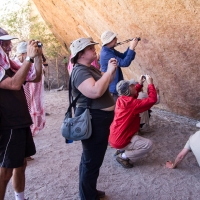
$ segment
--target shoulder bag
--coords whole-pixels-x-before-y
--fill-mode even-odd
[[[81,94],[80,92],[77,97],[74,99],[72,103],[71,102],[71,77],[73,76],[70,76],[69,87],[69,101],[70,105],[68,108],[67,112],[66,112],[64,120],[61,126],[61,132],[63,137],[68,140],[73,140],[75,141],[87,139],[91,136],[92,132],[91,117],[89,108],[90,108],[91,103],[91,99],[87,98],[87,106],[85,110],[81,115],[76,117],[72,117],[72,107],[76,107],[76,103]]]

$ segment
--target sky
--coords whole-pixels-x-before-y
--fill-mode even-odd
[[[13,11],[15,11],[21,7],[19,5],[23,3],[27,2],[27,0],[1,0],[0,7],[0,16],[4,15],[5,13],[6,15],[6,10],[8,7],[9,5],[9,10],[13,9]]]

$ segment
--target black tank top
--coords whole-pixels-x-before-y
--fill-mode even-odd
[[[22,86],[20,90],[13,90],[1,89],[0,87],[0,129],[14,129],[28,127],[32,124],[31,116],[30,116],[26,99],[23,88]],[[5,78],[7,77],[11,77],[15,74],[9,68],[6,72]]]

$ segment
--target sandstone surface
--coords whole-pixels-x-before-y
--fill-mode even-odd
[[[135,59],[129,68],[123,69],[124,75],[126,79],[132,78],[139,79],[141,74],[150,74],[154,79],[155,84],[160,88],[161,94],[161,102],[158,106],[162,109],[193,118],[200,119],[200,66],[200,47],[200,25],[199,21],[200,15],[200,0],[142,0],[138,1],[134,0],[74,0],[53,0],[49,1],[33,0],[43,18],[51,27],[52,31],[64,46],[68,49],[71,41],[80,37],[92,36],[94,40],[100,42],[100,35],[106,30],[111,30],[118,33],[118,40],[122,41],[139,35],[142,39],[136,49],[137,54]],[[122,52],[128,47],[128,43],[116,48]],[[101,42],[96,49],[99,53],[101,46]]]

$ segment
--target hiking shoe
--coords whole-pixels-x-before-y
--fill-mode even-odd
[[[105,196],[105,192],[103,191],[97,190],[98,196],[98,198],[104,198]]]
[[[153,131],[151,127],[150,126],[145,124],[142,128],[139,129],[139,132],[140,134],[144,133],[148,133]]]
[[[116,156],[125,152],[125,150],[121,150],[119,149],[115,152],[114,156]]]
[[[127,159],[123,159],[121,156],[117,156],[116,158],[117,162],[121,164],[124,168],[132,168],[133,166],[134,165],[129,162],[131,160]]]

